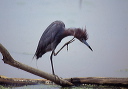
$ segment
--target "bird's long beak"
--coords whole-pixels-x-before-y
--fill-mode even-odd
[[[91,51],[93,51],[89,44],[85,41],[87,40],[82,40],[83,43],[90,48]]]

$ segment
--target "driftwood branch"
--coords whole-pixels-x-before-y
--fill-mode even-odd
[[[69,81],[75,85],[80,84],[90,84],[103,85],[109,85],[110,87],[110,85],[114,86],[112,85],[117,86],[127,86],[128,88],[128,78],[119,78],[105,77],[86,77],[82,78],[78,77],[79,78],[72,78],[64,79],[68,81]]]
[[[31,67],[27,65],[26,65],[14,60],[11,56],[9,52],[1,45],[3,44],[0,44],[0,52],[2,53],[3,57],[3,59],[1,60],[5,61],[3,62],[17,68],[21,69],[28,72],[36,75],[49,80],[61,86],[72,86],[73,84],[65,80],[60,78],[57,76],[44,72],[37,69]]]
[[[61,86],[71,86],[81,84],[89,84],[104,85],[109,85],[120,86],[124,86],[128,87],[128,78],[111,78],[107,77],[109,78],[99,77],[92,77],[78,78],[74,78],[62,79],[58,77],[53,75],[39,70],[31,67],[27,65],[26,65],[14,60],[11,56],[9,52],[1,45],[3,44],[0,44],[0,52],[2,53],[3,57],[3,59],[2,59],[4,62],[5,63],[15,67],[23,70],[36,75],[51,81]]]

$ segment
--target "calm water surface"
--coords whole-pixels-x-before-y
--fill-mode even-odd
[[[128,89],[126,88],[120,87],[116,87],[110,86],[112,87],[108,86],[93,86],[89,85],[74,87],[63,87],[56,85],[27,85],[29,86],[16,87],[10,88],[6,88],[9,89]]]
[[[76,39],[75,42],[70,45],[68,53],[66,48],[55,57],[54,58],[54,64],[55,72],[58,76],[63,78],[80,77],[123,77],[127,78],[128,76],[128,29],[128,0],[69,0],[32,0],[31,2],[27,0],[0,0],[0,43],[4,45],[8,50],[11,54],[14,59],[22,63],[36,68],[36,61],[31,61],[36,49],[39,40],[42,34],[48,25],[52,22],[56,20],[62,20],[65,24],[67,28],[73,27],[77,27],[84,28],[86,24],[86,26],[89,37],[88,42],[94,51],[92,52],[83,44]],[[0,60],[0,74],[12,78],[25,78],[38,79],[42,79],[42,78],[21,70],[13,67],[9,65],[4,64],[2,60]],[[51,68],[49,56],[50,56],[50,52],[41,57],[37,62],[38,69],[46,72],[51,73]],[[61,86],[39,85],[28,85],[30,86],[16,87],[11,89],[61,89]],[[62,47],[63,44],[73,38],[67,37],[59,44],[58,49]],[[85,88],[89,87],[72,87],[69,89]],[[0,59],[3,58],[0,52]],[[94,89],[93,87],[88,89]]]

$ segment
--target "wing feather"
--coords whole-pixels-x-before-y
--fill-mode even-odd
[[[58,37],[61,33],[62,32],[64,31],[65,26],[63,22],[59,21],[54,21],[56,22],[51,23],[46,29],[42,35],[38,44],[38,45],[35,55],[37,59],[47,52],[50,51],[51,51],[58,45],[54,42],[57,41],[56,37]]]

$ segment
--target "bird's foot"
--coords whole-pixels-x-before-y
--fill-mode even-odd
[[[68,50],[68,45],[74,41],[76,40],[74,38],[72,39],[68,42],[66,43],[67,47],[67,52]]]
[[[58,75],[54,75],[55,79],[55,81],[59,81],[61,84],[60,79],[61,79],[63,78],[56,76]]]

